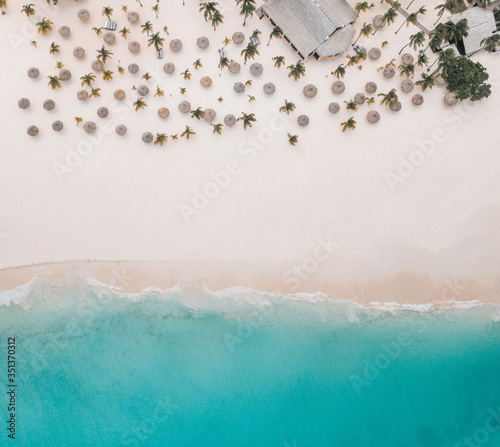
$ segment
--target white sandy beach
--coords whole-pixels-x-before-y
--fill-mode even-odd
[[[407,26],[394,35],[403,18],[358,43],[369,49],[389,40],[378,61],[362,61],[363,70],[350,66],[344,79],[346,92],[335,96],[329,87],[336,79],[331,73],[344,59],[306,62],[306,76],[296,82],[287,76],[289,70],[274,68],[272,56],[284,55],[288,66],[299,59],[283,38],[267,44],[271,24],[254,16],[244,28],[233,1],[220,2],[225,21],[215,32],[204,20],[196,2],[161,4],[159,20],[150,9],[153,2],[109,1],[119,28],[127,25],[132,31],[126,40],[117,34],[110,65],[115,79],[105,82],[100,75],[94,84],[101,89],[101,97],[82,102],[76,99],[81,76],[92,71],[90,65],[103,41],[90,28],[104,25],[100,2],[61,0],[59,6],[36,5],[39,12],[28,20],[11,1],[5,17],[0,15],[3,99],[0,118],[0,290],[28,282],[34,276],[50,276],[74,268],[89,272],[101,281],[136,291],[148,286],[168,287],[184,280],[199,281],[214,290],[237,285],[288,293],[321,291],[335,297],[363,301],[428,302],[475,299],[500,303],[500,152],[496,128],[500,106],[500,58],[483,52],[472,58],[487,67],[493,88],[492,96],[479,103],[464,102],[451,109],[443,104],[444,86],[423,92],[425,103],[418,108],[411,103],[413,93],[401,92],[399,74],[389,80],[375,70],[394,59],[415,29]],[[263,31],[257,61],[265,67],[262,76],[253,78],[240,55],[243,45],[229,44],[227,54],[243,66],[238,75],[217,69],[222,39],[240,30],[248,37],[255,28]],[[216,135],[209,124],[179,113],[177,106],[181,100],[190,100],[192,107],[213,108],[220,124],[226,114],[256,113],[257,122],[245,132],[240,122]],[[379,104],[361,106],[357,112],[346,111],[344,102],[363,90],[367,81],[377,82],[377,94],[397,87],[402,109],[398,114]],[[140,13],[140,24],[149,19],[156,30],[169,27],[163,60],[157,60],[139,26],[129,24],[120,4]],[[149,85],[148,107],[138,112],[112,98],[115,89],[124,88],[129,100],[138,98],[131,86]],[[180,134],[188,124],[197,132],[190,140],[168,141],[163,147],[143,144],[142,132]],[[60,59],[73,77],[54,91],[47,84],[47,75],[60,72],[53,67]],[[96,122],[101,128],[95,136],[86,135],[74,122],[75,115]],[[431,30],[437,2],[418,0],[411,6],[412,11],[425,4],[429,13],[421,21]],[[45,15],[54,22],[53,31],[42,37],[33,25]],[[376,7],[357,18],[357,28],[388,8],[377,1]],[[134,61],[141,67],[138,75],[117,73],[117,61],[125,68]],[[352,115],[357,120],[356,130],[342,133],[340,124]],[[298,106],[290,116],[277,112],[287,98]],[[305,98],[301,89],[310,82],[320,91],[314,99]],[[368,110],[378,110],[382,119],[374,126],[365,121]],[[254,81],[243,95],[232,90],[234,82]],[[90,10],[91,20],[82,24],[75,15],[81,7]],[[177,37],[185,44],[179,53],[171,52],[167,43]],[[200,35],[210,38],[210,48],[201,51],[195,44]],[[134,56],[126,47],[132,39],[141,42],[140,54]],[[275,95],[265,96],[261,87],[267,82],[277,84]],[[71,26],[72,36],[64,40],[56,31],[61,25]],[[72,56],[75,46],[83,46],[88,54],[81,61]],[[310,126],[301,129],[295,120],[303,113],[310,117]],[[37,80],[27,78],[26,71],[34,65],[42,73]],[[16,103],[22,96],[31,100],[31,108],[21,111]],[[170,117],[164,122],[156,114],[158,107],[169,107]],[[103,105],[111,110],[108,119],[99,119],[95,111]],[[60,54],[50,55],[47,49],[53,40],[62,46]],[[335,100],[343,107],[336,116],[328,112],[328,105]],[[175,62],[176,72],[169,76],[161,69],[166,62]],[[200,87],[200,77],[210,75],[214,84],[208,89]],[[119,123],[128,126],[127,136],[120,137],[113,131]],[[53,120],[62,120],[65,126],[60,134],[51,130]],[[298,146],[289,146],[286,132],[299,135]],[[25,130],[34,123],[41,133],[30,139]],[[50,97],[57,107],[48,113],[41,104]],[[165,90],[165,97],[152,97],[158,84]],[[188,82],[179,73],[189,67],[193,77]],[[194,71],[192,64],[199,57],[204,67]],[[154,77],[147,82],[139,78],[146,71]],[[131,278],[123,284],[113,271]],[[179,86],[188,88],[186,95],[179,94]],[[196,210],[187,217],[186,206]],[[248,94],[257,99],[248,103]],[[38,49],[29,44],[36,39]]]

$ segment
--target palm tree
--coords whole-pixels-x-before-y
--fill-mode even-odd
[[[248,96],[249,99],[248,102],[252,102],[256,100],[255,96],[249,95]]]
[[[219,10],[216,10],[211,18],[211,22],[214,30],[215,31],[219,25],[223,23],[224,16],[221,14]]]
[[[192,135],[196,135],[196,131],[195,133],[189,126],[186,126],[186,128],[181,134],[181,138],[185,136],[188,141]]]
[[[204,18],[207,22],[211,19],[217,9],[216,6],[219,4],[216,2],[202,2],[204,3],[200,3],[200,5],[199,12],[203,12]]]
[[[56,67],[57,69],[61,69],[65,66],[64,65],[62,61],[57,61],[56,63]]]
[[[97,27],[93,27],[92,30],[97,33],[96,34],[98,37],[102,32],[103,28],[102,27],[98,28]]]
[[[274,61],[274,65],[275,67],[280,68],[286,63],[285,58],[284,56],[276,56],[271,59]]]
[[[306,71],[304,63],[300,60],[296,63],[296,65],[291,64],[293,65],[288,66],[289,72],[288,77],[293,77],[296,82],[301,76],[305,74]]]
[[[447,27],[446,39],[451,43],[457,43],[461,41],[468,36],[469,32],[468,33],[469,28],[467,19],[462,19],[456,23],[451,23],[446,25]]]
[[[3,10],[7,8],[7,2],[8,4],[7,0],[0,0],[0,9]]]
[[[483,47],[484,50],[491,53],[496,52],[496,48],[500,45],[500,35],[498,34],[494,34],[482,40],[480,43]]]
[[[111,16],[113,13],[114,9],[108,6],[109,7],[103,7],[102,12],[102,16],[106,16],[108,20],[111,20]]]
[[[357,64],[359,62],[360,58],[358,54],[357,54],[353,56],[347,55],[346,54],[346,58],[348,59],[347,67],[353,66]]]
[[[368,105],[373,105],[375,102],[375,97],[368,97],[367,96],[366,101]]]
[[[346,104],[346,109],[349,110],[357,111],[358,109],[358,104],[353,100],[349,100],[351,101],[344,101]]]
[[[364,1],[362,2],[356,3],[355,7],[354,8],[357,12],[358,14],[362,12],[366,12],[370,9],[371,9],[375,6],[374,3],[368,4],[368,2]]]
[[[127,12],[128,10],[128,6],[124,5],[123,6],[122,4],[121,9],[123,12]]]
[[[164,90],[160,89],[159,85],[158,87],[157,85],[156,94],[155,92],[154,97],[164,97]]]
[[[24,12],[28,18],[29,17],[35,15],[35,11],[34,4],[26,4],[28,5],[23,5],[21,12]]]
[[[244,64],[246,64],[249,59],[254,59],[256,55],[260,54],[257,47],[254,43],[250,42],[249,42],[246,48],[241,51],[241,55],[244,56]]]
[[[289,133],[287,133],[288,139],[288,141],[291,146],[295,146],[298,142],[298,135],[293,135]]]
[[[220,135],[221,135],[223,124],[219,123],[220,124],[211,124],[211,126],[213,127],[213,131],[214,135],[216,133]]]
[[[198,59],[192,64],[195,69],[197,70],[197,69],[202,67],[203,66],[200,59]]]
[[[242,116],[238,118],[237,117],[237,121],[243,121],[243,126],[245,131],[247,128],[248,127],[252,127],[252,123],[257,121],[254,113],[247,114],[247,113],[242,112]]]
[[[395,33],[396,34],[400,31],[405,24],[406,24],[407,27],[411,24],[415,25],[416,24],[418,20],[418,16],[417,13],[412,13],[408,15],[405,20]]]
[[[123,29],[118,32],[126,39],[128,34],[130,33],[130,29],[129,29],[126,27],[123,28]]]
[[[178,134],[175,134],[170,136],[171,138],[171,140],[178,140]]]
[[[167,142],[168,138],[168,136],[164,133],[157,133],[156,136],[154,143],[154,145],[159,145],[163,146],[163,144]]]
[[[396,92],[396,89],[391,89],[389,93],[385,94],[381,93],[377,95],[382,97],[381,104],[382,105],[387,104],[385,105],[391,106],[395,104],[398,100],[399,98]]]
[[[151,75],[147,72],[146,73],[142,75],[142,79],[147,80],[145,81],[149,81],[151,79]]]
[[[438,10],[438,18],[434,24],[435,25],[440,21],[442,17],[445,12],[453,13],[456,12],[458,5],[456,0],[445,0],[445,2],[439,5],[433,9]]]
[[[53,22],[44,17],[41,21],[37,22],[36,25],[38,28],[38,33],[42,33],[44,35],[48,34],[46,33],[52,30],[52,28]]]
[[[95,75],[92,73],[90,73],[85,75],[80,78],[82,82],[81,81],[81,86],[87,85],[91,88],[91,84],[95,81]]]
[[[270,34],[269,39],[267,46],[269,46],[272,38],[275,38],[280,39],[283,37],[283,33],[282,29],[278,26],[274,26]]]
[[[490,0],[477,0],[477,6],[478,6],[485,9],[491,6],[492,5],[492,1]]]
[[[112,59],[113,52],[105,48],[104,44],[101,49],[97,50],[96,50],[98,54],[97,57],[97,59],[102,61],[103,64],[105,64],[108,59]]]
[[[222,42],[223,44],[223,49],[228,45],[231,43],[231,39],[230,39],[226,36]]]
[[[424,91],[429,88],[430,90],[435,84],[435,78],[433,74],[428,75],[422,72],[421,77],[422,79],[414,83],[417,85],[421,87],[423,92]]]
[[[79,125],[83,120],[83,118],[81,117],[74,117],[74,121],[75,120],[77,126],[79,126]]]
[[[416,64],[420,67],[427,66],[429,62],[429,59],[425,52],[422,51],[418,53],[417,62]]]
[[[152,23],[148,21],[141,25],[142,31],[142,33],[146,33],[149,36],[152,31],[153,31],[153,25],[151,24]]]
[[[155,47],[156,51],[159,51],[163,46],[165,39],[161,37],[159,32],[152,34],[148,41],[148,47],[153,45]]]
[[[337,79],[344,78],[346,72],[345,68],[343,64],[340,64],[335,70],[333,73],[336,78],[337,76]]]
[[[197,109],[190,111],[191,115],[191,118],[195,118],[199,120],[203,118],[204,116],[204,111],[200,108],[202,107],[198,107]]]
[[[244,15],[244,19],[243,26],[247,25],[246,24],[246,20],[249,18],[247,17],[252,17],[256,9],[256,4],[255,0],[236,0],[236,2],[240,7],[240,15]]]
[[[422,47],[424,45],[425,39],[426,37],[425,32],[421,31],[415,34],[410,36],[410,40],[408,44],[407,44],[400,50],[399,54],[408,46],[412,47],[415,51],[416,51],[418,47]]]
[[[143,6],[140,0],[135,0],[140,4],[141,8]]]
[[[138,99],[133,103],[133,107],[134,105],[136,111],[140,111],[139,110],[144,108],[147,107],[147,103],[144,101],[142,97],[138,97]]]
[[[91,88],[91,92],[89,96],[89,98],[96,97],[100,97],[100,88]]]
[[[283,112],[287,114],[288,115],[296,109],[296,107],[294,103],[292,102],[288,102],[285,98],[285,105],[281,107],[280,107],[279,111],[283,113]]]
[[[218,68],[222,71],[224,68],[229,67],[229,63],[230,63],[229,59],[226,57],[221,57],[219,61]]]
[[[341,123],[342,128],[342,132],[344,132],[348,129],[350,130],[354,130],[356,127],[356,123],[357,123],[354,119],[354,117],[350,117],[347,121]]]
[[[184,95],[186,93],[187,89],[182,87],[178,88],[180,89],[180,94]]]
[[[389,8],[387,12],[383,15],[383,18],[380,25],[377,27],[373,34],[374,36],[378,30],[385,24],[389,25],[395,22],[397,15],[398,17],[398,12],[393,3],[393,7]]]
[[[37,47],[37,41],[31,41],[31,45],[35,47]]]
[[[61,87],[60,80],[61,79],[57,76],[48,76],[49,81],[48,84],[52,89],[57,89],[55,88]]]
[[[190,74],[189,69],[186,69],[185,71],[180,74],[180,75],[184,77],[185,80],[190,80],[191,78],[191,72]]]
[[[454,61],[456,57],[453,49],[449,48],[444,51],[441,51],[437,60],[438,62],[438,66],[434,73],[433,74],[437,73],[438,71],[442,71],[443,76],[446,77],[450,63]],[[433,64],[427,69],[429,71]]]
[[[158,19],[160,8],[158,3],[156,3],[152,8],[152,10],[155,14],[157,19]]]
[[[123,67],[119,66],[117,66],[117,69],[120,74],[124,74],[125,70]]]
[[[358,37],[353,44],[353,46],[356,44],[360,37],[365,36],[363,37],[367,37],[372,34],[373,29],[372,25],[365,22],[361,28],[359,33]]]
[[[164,25],[163,30],[167,35],[169,35],[168,28],[167,26],[165,26]]]
[[[103,70],[103,79],[104,81],[108,81],[112,79],[113,77],[113,72],[110,70]]]
[[[398,68],[400,72],[400,76],[405,76],[408,78],[412,77],[414,75],[415,69],[415,65],[413,64],[410,64],[406,65],[400,65]]]
[[[52,42],[50,46],[49,52],[50,54],[54,54],[59,53],[60,49],[60,46],[54,42]]]

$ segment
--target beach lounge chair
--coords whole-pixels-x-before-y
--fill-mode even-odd
[[[104,28],[108,30],[116,30],[117,26],[117,23],[113,20],[107,20],[105,23],[105,24]]]
[[[259,39],[255,37],[250,37],[250,41],[255,45],[260,45],[260,43],[261,43]]]
[[[227,57],[226,56],[226,51],[223,49],[219,49],[218,51],[221,58]]]
[[[163,59],[163,50],[161,47],[157,52],[157,59]]]

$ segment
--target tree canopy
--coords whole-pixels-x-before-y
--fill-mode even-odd
[[[448,63],[447,70],[443,73],[446,81],[448,90],[457,94],[458,99],[462,100],[469,99],[472,101],[477,101],[488,97],[491,93],[491,85],[486,83],[489,77],[485,67],[478,62],[474,62],[467,58],[462,56],[454,59]]]

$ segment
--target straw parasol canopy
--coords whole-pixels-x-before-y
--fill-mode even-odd
[[[231,127],[235,125],[236,123],[236,118],[234,115],[230,114],[229,114],[224,117],[224,124],[229,127]]]
[[[139,52],[140,50],[140,46],[141,46],[137,41],[133,41],[129,43],[128,46],[129,51],[135,54]]]
[[[203,36],[198,38],[196,43],[199,48],[204,49],[208,48],[209,44],[209,39],[206,37]]]
[[[245,90],[245,84],[244,84],[241,82],[236,82],[233,87],[233,90],[237,93],[243,93]]]
[[[48,111],[52,111],[55,107],[55,105],[56,105],[54,101],[50,99],[46,99],[43,104],[43,108]]]
[[[92,134],[96,132],[97,128],[96,124],[94,122],[90,121],[89,121],[85,123],[83,127],[85,133],[90,134]]]
[[[341,81],[340,80],[334,82],[331,87],[333,93],[336,94],[340,94],[344,92],[345,88],[345,84]]]
[[[379,48],[375,47],[374,47],[369,50],[368,55],[370,59],[375,60],[379,59],[381,56],[381,51]]]
[[[115,130],[116,134],[120,136],[124,136],[127,132],[127,127],[124,125],[118,125]]]
[[[241,65],[237,62],[233,61],[231,61],[229,65],[228,69],[230,73],[235,74],[239,73],[241,69]]]
[[[232,41],[237,45],[239,45],[243,43],[245,39],[245,35],[241,32],[235,32],[232,37]]]
[[[372,124],[373,124],[377,123],[380,119],[380,113],[374,110],[372,110],[368,112],[367,117],[367,121]]]
[[[309,117],[306,115],[301,115],[297,118],[297,122],[299,126],[304,127],[308,125],[310,120],[309,121]]]
[[[158,116],[162,119],[166,119],[169,117],[170,113],[168,108],[163,107],[159,109],[157,113],[158,113]]]
[[[438,74],[437,76],[436,74],[435,81],[436,85],[441,86],[447,85],[446,84],[446,82],[442,74]]]
[[[408,65],[412,64],[414,62],[414,58],[411,54],[407,53],[404,53],[401,58],[402,62],[402,64],[407,66]]]
[[[303,94],[308,98],[312,98],[316,96],[318,92],[318,91],[317,87],[311,84],[307,84],[303,89]]]
[[[377,14],[373,19],[373,24],[375,29],[384,27],[385,25],[384,16],[381,14]]]
[[[414,84],[412,80],[408,79],[404,79],[401,83],[401,88],[403,91],[404,92],[408,93],[412,91],[414,88]]]
[[[181,40],[177,39],[175,39],[170,42],[170,49],[175,52],[177,52],[181,50],[183,45]]]
[[[154,138],[153,134],[149,132],[146,132],[142,134],[142,141],[147,144],[149,144],[153,142]]]
[[[332,102],[331,104],[330,102],[328,109],[330,113],[335,114],[339,112],[340,110],[340,105],[338,103],[334,102]]]
[[[40,73],[39,69],[35,67],[31,67],[27,72],[28,77],[32,79],[35,79],[39,77]]]
[[[52,125],[52,129],[57,132],[60,132],[63,128],[64,126],[62,122],[58,120],[56,121],[54,121]]]
[[[37,127],[33,125],[31,126],[29,126],[27,130],[27,134],[32,137],[34,137],[38,135],[39,131],[38,127]]]
[[[18,102],[18,104],[19,108],[25,110],[29,108],[30,107],[30,103],[29,99],[25,98],[21,98]]]
[[[89,93],[85,90],[80,90],[77,92],[77,96],[78,100],[82,101],[86,101],[89,97]]]
[[[354,98],[354,102],[359,105],[361,105],[365,103],[366,99],[365,95],[362,93],[357,93]]]
[[[211,86],[212,84],[212,80],[209,76],[205,76],[201,78],[200,83],[202,86],[203,87],[207,88]]]
[[[171,74],[175,72],[175,66],[173,63],[169,62],[163,65],[163,71],[168,74]]]
[[[138,64],[134,63],[130,63],[132,64],[129,64],[127,70],[128,68],[129,73],[134,74],[138,73],[139,69],[139,68]]]
[[[260,76],[263,72],[263,66],[259,63],[253,63],[250,67],[250,71],[252,75],[256,76]]]
[[[455,93],[453,92],[447,92],[445,96],[444,97],[444,101],[447,106],[455,106],[459,101]]]
[[[116,37],[114,33],[112,32],[108,32],[104,34],[103,39],[107,44],[114,44],[116,39]]]
[[[400,101],[396,101],[396,102],[391,105],[390,104],[390,109],[395,112],[399,112],[401,110],[402,106]]]
[[[276,90],[276,85],[270,82],[268,83],[267,83],[263,86],[263,90],[266,95],[270,95],[274,94]]]
[[[188,113],[191,109],[191,104],[187,101],[183,101],[179,104],[178,108],[181,113]]]
[[[77,16],[81,21],[85,22],[89,20],[90,16],[90,12],[86,9],[80,9],[77,14]]]
[[[61,36],[65,38],[69,37],[71,34],[71,30],[69,26],[61,26],[58,31]]]
[[[83,58],[85,55],[85,50],[81,47],[76,47],[73,51],[74,58],[75,57],[80,59]]]
[[[97,111],[97,115],[101,118],[105,118],[109,115],[109,111],[108,108],[104,107],[100,107]]]
[[[103,67],[103,63],[99,60],[94,60],[91,65],[92,69],[97,72],[102,71]]]
[[[59,78],[63,81],[68,81],[70,80],[72,75],[70,71],[66,69],[64,69],[60,71]]]
[[[113,95],[114,97],[117,101],[121,101],[125,99],[126,95],[125,91],[121,89],[116,89]]]
[[[395,70],[392,66],[388,66],[384,69],[383,73],[384,77],[389,78],[393,78],[395,75]]]
[[[424,100],[423,96],[420,94],[415,94],[412,98],[412,103],[415,105],[419,106],[423,104]]]
[[[138,23],[139,19],[139,14],[136,12],[129,12],[127,16],[128,21],[133,24],[134,24]]]
[[[143,97],[148,95],[149,93],[149,87],[145,85],[140,85],[137,90],[138,94]]]
[[[376,92],[377,90],[377,84],[373,82],[369,81],[371,82],[366,83],[365,88],[366,92],[372,94]]]
[[[216,115],[216,112],[212,109],[206,109],[204,112],[204,118],[207,122],[211,122],[215,119]]]

